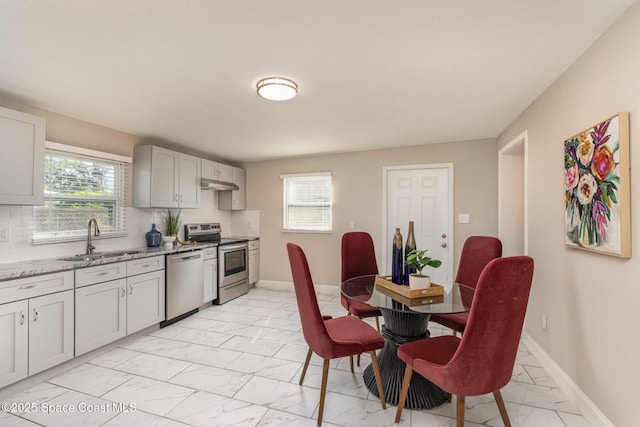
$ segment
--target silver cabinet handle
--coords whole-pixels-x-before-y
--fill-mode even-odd
[[[130,285],[129,295],[132,295],[133,289],[133,285]]]
[[[108,275],[108,272],[101,272],[96,274],[98,276],[103,276]]]
[[[37,308],[34,308],[34,322],[38,320],[38,312]]]
[[[122,287],[122,297],[125,297],[126,293],[126,291],[125,287]]]
[[[20,314],[21,319],[20,321],[20,325],[23,325],[25,321],[25,315],[24,311],[21,311]]]
[[[142,268],[148,268],[152,265],[149,264],[145,264],[140,267]]]
[[[18,288],[22,290],[23,290],[35,288],[38,285],[34,284],[28,284],[30,285],[25,285]]]

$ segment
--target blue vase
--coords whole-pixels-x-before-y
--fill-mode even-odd
[[[404,257],[405,261],[407,256],[412,250],[416,249],[416,243],[414,233],[414,222],[410,220],[409,225],[409,229],[406,242],[405,249]],[[408,267],[405,262],[403,281],[404,284],[409,285],[409,278],[410,274],[415,273],[416,269]]]
[[[161,242],[161,233],[160,231],[156,229],[156,225],[152,223],[152,227],[150,231],[146,233],[146,242],[148,247],[155,247],[160,246]]]
[[[402,236],[400,232],[400,228],[396,228],[395,234],[393,238],[392,251],[392,282],[396,284],[402,284],[403,257],[402,242]]]

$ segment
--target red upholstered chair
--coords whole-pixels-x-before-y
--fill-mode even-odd
[[[309,347],[299,384],[302,384],[313,352],[324,358],[320,400],[317,425],[321,426],[326,391],[329,363],[331,359],[349,356],[366,352],[370,354],[382,407],[386,410],[386,404],[377,357],[375,350],[384,348],[384,339],[375,329],[360,319],[352,316],[345,316],[337,318],[323,319],[320,312],[313,284],[306,257],[302,249],[293,243],[288,243],[287,247],[297,301],[304,337]]]
[[[492,260],[502,256],[502,245],[500,240],[494,237],[486,236],[470,236],[465,242],[462,251],[458,270],[456,278],[456,282],[475,288],[481,273],[486,265]],[[440,324],[453,330],[455,336],[457,332],[463,333],[467,322],[468,313],[459,313],[457,314],[451,314],[433,315],[429,320]]]
[[[369,233],[363,232],[349,232],[342,235],[341,250],[341,282],[353,277],[370,274],[378,274],[378,270],[373,241]],[[341,303],[350,314],[359,318],[375,317],[377,329],[380,331],[380,326],[378,316],[382,316],[380,312],[377,308],[348,299],[343,295],[341,295]]]
[[[465,397],[493,393],[505,426],[511,426],[500,391],[510,380],[520,339],[532,281],[534,263],[532,258],[524,256],[493,259],[485,268],[478,281],[465,332],[461,338],[449,335],[415,341],[399,347],[397,354],[407,364],[395,422],[399,422],[413,370],[449,393],[457,395],[457,426],[464,426]]]

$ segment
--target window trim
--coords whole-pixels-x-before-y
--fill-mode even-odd
[[[45,154],[52,151],[65,152],[71,155],[75,155],[89,157],[93,157],[99,160],[103,160],[121,163],[125,168],[132,164],[132,158],[125,156],[74,146],[59,143],[50,141],[45,141]],[[56,243],[72,242],[85,240],[86,236],[80,235],[49,237],[35,237],[32,231],[31,240],[31,245],[40,245]],[[95,237],[96,240],[102,239],[124,237],[128,235],[125,224],[125,230],[107,233],[102,236]],[[120,209],[126,209],[126,195],[122,197],[123,203]],[[126,192],[129,184],[125,181],[122,191]],[[126,212],[123,220],[126,221]]]
[[[290,174],[281,174],[280,177],[283,182],[283,197],[282,228],[281,232],[286,233],[328,234],[333,232],[333,208],[334,204],[333,195],[333,184],[332,173],[328,170],[323,172],[296,173]],[[316,230],[304,228],[297,229],[293,228],[287,228],[287,210],[288,204],[286,183],[286,179],[301,177],[322,177],[327,176],[331,179],[329,209],[330,220],[328,225],[329,229]]]

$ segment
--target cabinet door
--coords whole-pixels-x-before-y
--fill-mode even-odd
[[[179,203],[179,183],[180,153],[153,146],[152,148],[151,175],[151,207],[178,207]]]
[[[75,289],[76,302],[75,309],[76,332],[75,337],[75,352],[77,356],[126,336],[126,278]]]
[[[233,197],[232,206],[232,210],[244,210],[245,208],[245,170],[243,169],[234,167],[232,172],[233,176],[233,181],[239,188],[239,190],[232,191],[232,199]]]
[[[45,133],[45,119],[20,112],[0,107],[0,149],[2,153],[10,154],[10,160],[6,157],[0,169],[0,204],[27,205],[42,205],[44,201],[44,155]]]
[[[183,208],[200,208],[201,188],[201,159],[197,157],[183,154],[180,154],[179,177],[179,186],[180,190],[179,195],[179,206]]]
[[[232,171],[232,166],[219,163],[217,165],[217,179],[221,181],[228,182],[233,182]]]
[[[29,375],[33,375],[73,358],[74,354],[74,292],[70,290],[64,292],[56,293],[34,298],[29,300]]]
[[[165,274],[163,270],[127,277],[127,335],[165,320]]]
[[[217,298],[218,291],[217,274],[218,274],[217,267],[217,257],[212,259],[208,259],[203,262],[204,276],[204,282],[203,288],[204,294],[203,303],[207,303],[212,301]]]
[[[259,250],[248,250],[249,266],[249,284],[255,284],[259,279]]]
[[[0,305],[0,337],[2,337],[2,345],[0,345],[0,388],[17,381],[26,377],[28,372],[28,323],[26,318],[28,309],[28,302],[26,300]]]

